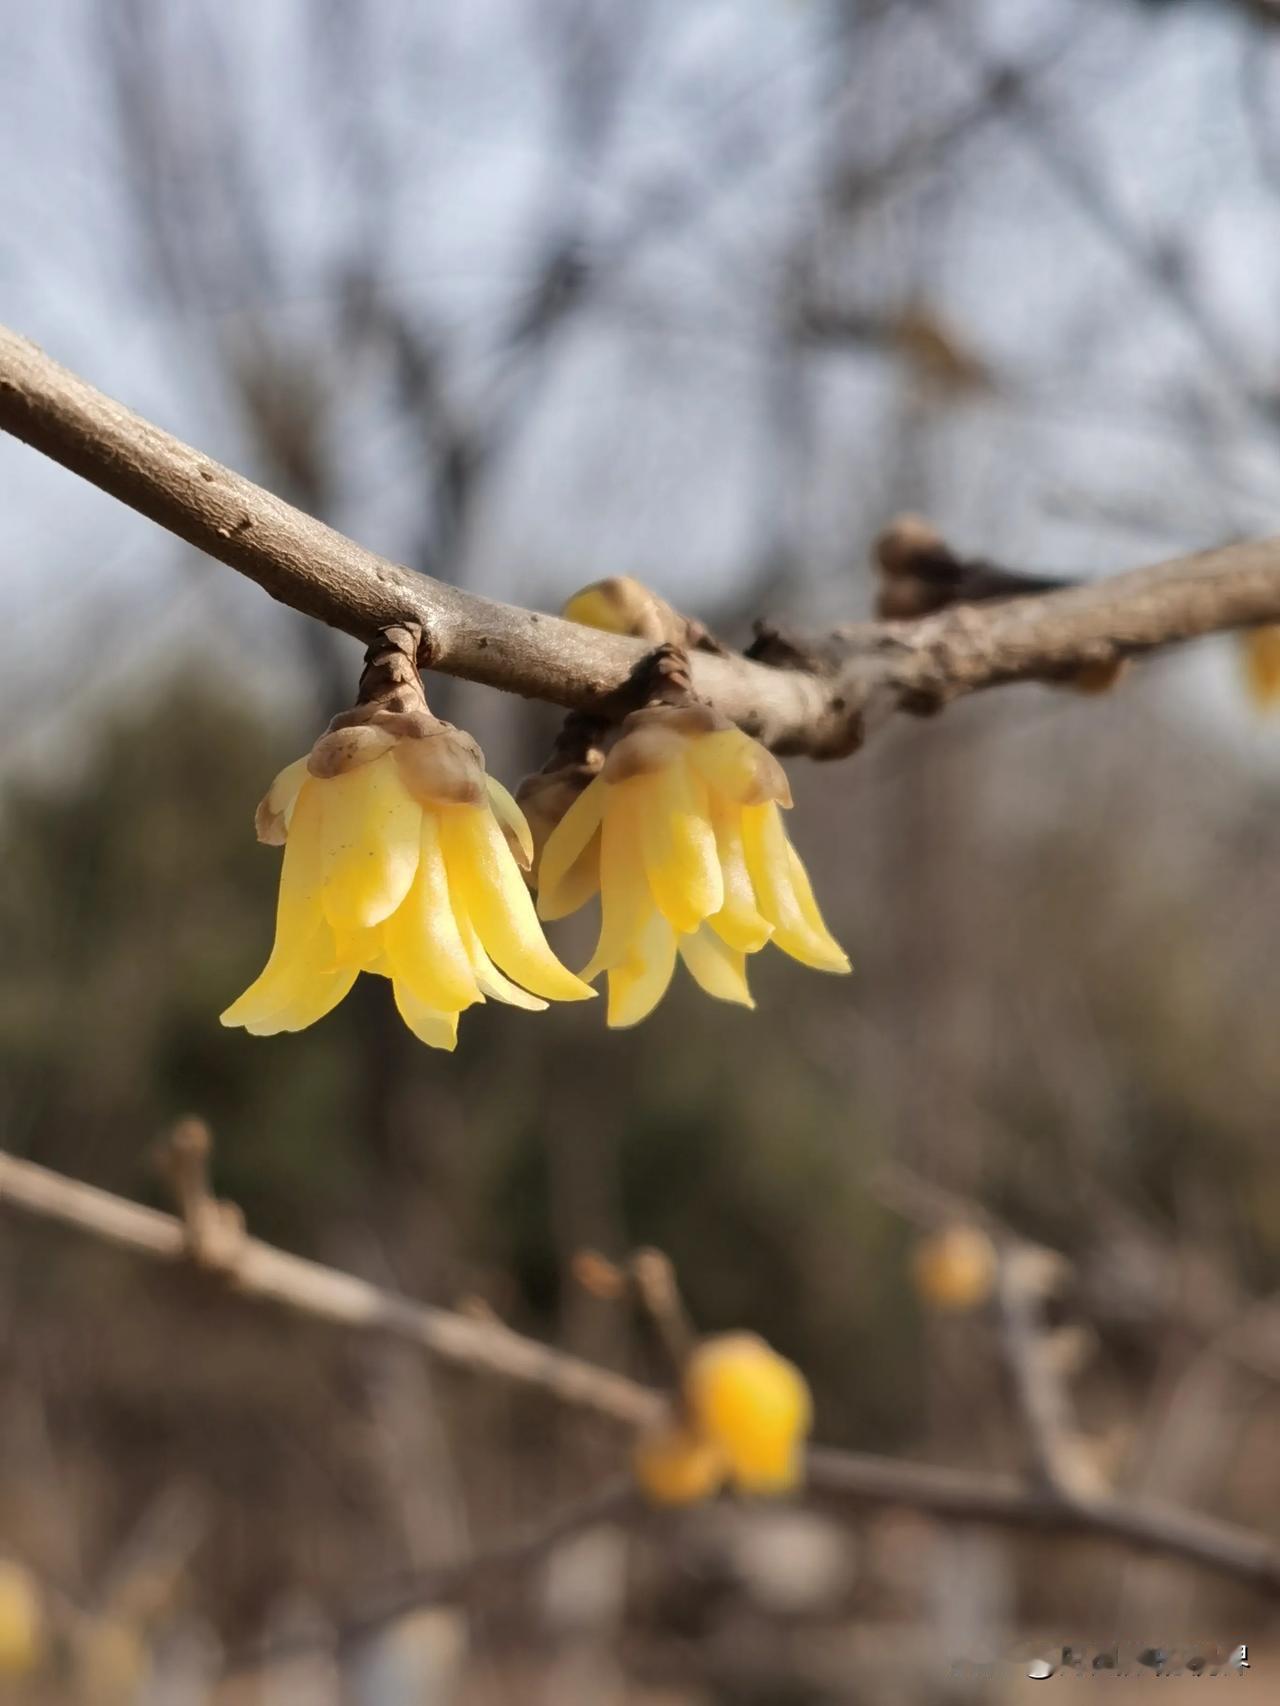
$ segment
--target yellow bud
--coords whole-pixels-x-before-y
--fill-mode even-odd
[[[1238,637],[1247,692],[1254,705],[1261,711],[1273,711],[1280,702],[1280,624],[1266,624],[1241,631]]]
[[[985,1301],[991,1292],[996,1275],[997,1255],[991,1240],[981,1229],[967,1224],[956,1224],[919,1241],[913,1254],[912,1271],[917,1292],[925,1304],[938,1310],[959,1312],[973,1309]]]
[[[38,1588],[29,1573],[12,1561],[0,1561],[0,1677],[12,1678],[28,1674],[39,1664],[43,1646],[43,1622]]]
[[[694,1429],[719,1449],[737,1486],[747,1492],[778,1493],[795,1486],[802,1476],[802,1443],[811,1423],[812,1407],[808,1386],[799,1370],[752,1333],[735,1333],[704,1340],[686,1364],[683,1381],[684,1400]]]
[[[579,590],[563,606],[561,613],[565,619],[603,631],[632,636],[658,643],[667,640],[678,642],[683,636],[676,630],[681,626],[679,617],[664,601],[637,580],[627,576],[618,576],[593,583]]]
[[[665,1505],[681,1505],[695,1503],[711,1497],[719,1490],[725,1475],[724,1461],[714,1445],[696,1434],[687,1424],[669,1418],[642,1434],[635,1448],[633,1466],[636,1479],[642,1491],[652,1502]]]

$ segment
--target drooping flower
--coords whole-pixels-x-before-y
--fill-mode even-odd
[[[849,961],[821,919],[805,869],[788,839],[778,810],[792,805],[785,773],[771,753],[714,710],[693,704],[652,706],[627,716],[600,772],[574,800],[546,841],[537,870],[539,912],[544,921],[563,917],[600,892],[603,921],[595,954],[582,975],[588,981],[608,973],[610,1026],[629,1026],[646,1016],[665,992],[678,954],[701,987],[716,998],[753,1006],[745,971],[746,957],[771,941],[802,963],[831,972],[848,972]]]
[[[261,976],[222,1014],[222,1023],[265,1035],[305,1028],[337,1006],[362,971],[390,978],[397,1008],[408,1027],[429,1046],[454,1048],[459,1013],[488,997],[529,1009],[543,1009],[551,999],[577,1000],[594,993],[560,963],[546,943],[519,865],[533,856],[528,828],[514,799],[485,771],[481,751],[471,737],[429,715],[417,683],[417,708],[401,708],[415,696],[401,666],[397,690],[338,718],[310,752],[280,773],[257,811],[258,839],[284,847],[274,946]]]
[[[633,1468],[640,1487],[655,1503],[688,1504],[712,1496],[726,1481],[747,1494],[776,1495],[796,1487],[803,1475],[803,1443],[811,1424],[813,1402],[801,1371],[752,1333],[733,1333],[707,1339],[694,1349],[683,1369],[679,1403],[637,1441]]]

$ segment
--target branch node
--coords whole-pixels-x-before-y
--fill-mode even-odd
[[[685,706],[695,701],[688,654],[684,647],[671,643],[663,643],[646,656],[638,666],[634,680],[634,690],[642,709],[657,706]]]
[[[673,1263],[665,1253],[650,1246],[634,1251],[628,1264],[628,1271],[639,1304],[651,1323],[674,1374],[678,1380],[696,1341],[696,1335],[680,1293]]]
[[[185,1233],[188,1254],[195,1267],[233,1279],[247,1238],[244,1217],[238,1206],[215,1198],[209,1183],[209,1164],[212,1152],[212,1136],[207,1123],[191,1115],[177,1122],[158,1147],[156,1162],[170,1188]]]

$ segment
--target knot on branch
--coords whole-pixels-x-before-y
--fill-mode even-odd
[[[687,651],[680,645],[665,642],[642,660],[634,675],[632,687],[641,709],[657,706],[685,706],[696,702]]]
[[[245,1245],[246,1231],[242,1211],[235,1205],[215,1198],[209,1183],[209,1165],[212,1152],[212,1135],[207,1124],[197,1117],[187,1117],[177,1122],[158,1148],[157,1164],[166,1179],[185,1230],[188,1256],[197,1268],[233,1279]]]
[[[744,656],[776,668],[811,669],[820,667],[813,641],[804,640],[772,619],[760,618],[753,623],[754,638],[745,650]]]
[[[879,580],[875,614],[885,620],[915,620],[957,604],[991,602],[1059,590],[1074,583],[1068,578],[1024,573],[1006,569],[984,558],[962,558],[945,541],[935,527],[922,517],[909,514],[896,518],[880,535],[874,545],[874,560]]]

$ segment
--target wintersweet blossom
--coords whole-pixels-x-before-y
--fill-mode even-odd
[[[1246,690],[1251,701],[1260,711],[1273,711],[1280,702],[1280,624],[1266,623],[1241,631],[1238,637]]]
[[[943,1228],[918,1241],[912,1255],[912,1275],[918,1295],[925,1304],[937,1310],[958,1313],[977,1308],[988,1298],[994,1286],[998,1269],[998,1256],[991,1238],[980,1227],[961,1222]]]
[[[753,1333],[733,1333],[707,1339],[694,1349],[683,1370],[679,1403],[668,1417],[646,1432],[637,1444],[633,1467],[639,1486],[656,1503],[670,1504],[692,1503],[713,1495],[726,1481],[747,1494],[776,1495],[796,1487],[803,1474],[803,1443],[812,1422],[811,1392],[800,1371]]]
[[[696,1503],[715,1495],[725,1483],[726,1467],[719,1449],[682,1420],[672,1417],[646,1430],[637,1441],[633,1457],[633,1470],[639,1486],[652,1502],[665,1505],[680,1505]]]
[[[848,972],[850,963],[821,918],[806,871],[787,837],[778,808],[792,805],[786,774],[770,752],[712,709],[691,703],[648,707],[627,716],[599,774],[578,794],[546,841],[537,870],[538,910],[544,921],[564,917],[599,891],[603,918],[596,950],[582,977],[587,981],[608,973],[608,1023],[615,1027],[635,1024],[649,1013],[669,986],[677,953],[704,991],[718,998],[753,1007],[745,971],[746,957],[771,941],[798,961],[828,972]]]
[[[259,839],[284,846],[274,948],[260,977],[222,1014],[222,1023],[262,1035],[308,1027],[342,1000],[362,970],[390,978],[397,1008],[410,1030],[431,1047],[454,1049],[460,1012],[488,997],[528,1009],[544,1009],[550,999],[579,1000],[595,993],[561,964],[546,943],[520,868],[533,858],[528,826],[510,794],[485,772],[481,752],[472,738],[425,712],[378,709],[347,714],[303,757],[279,773],[257,813]]]

